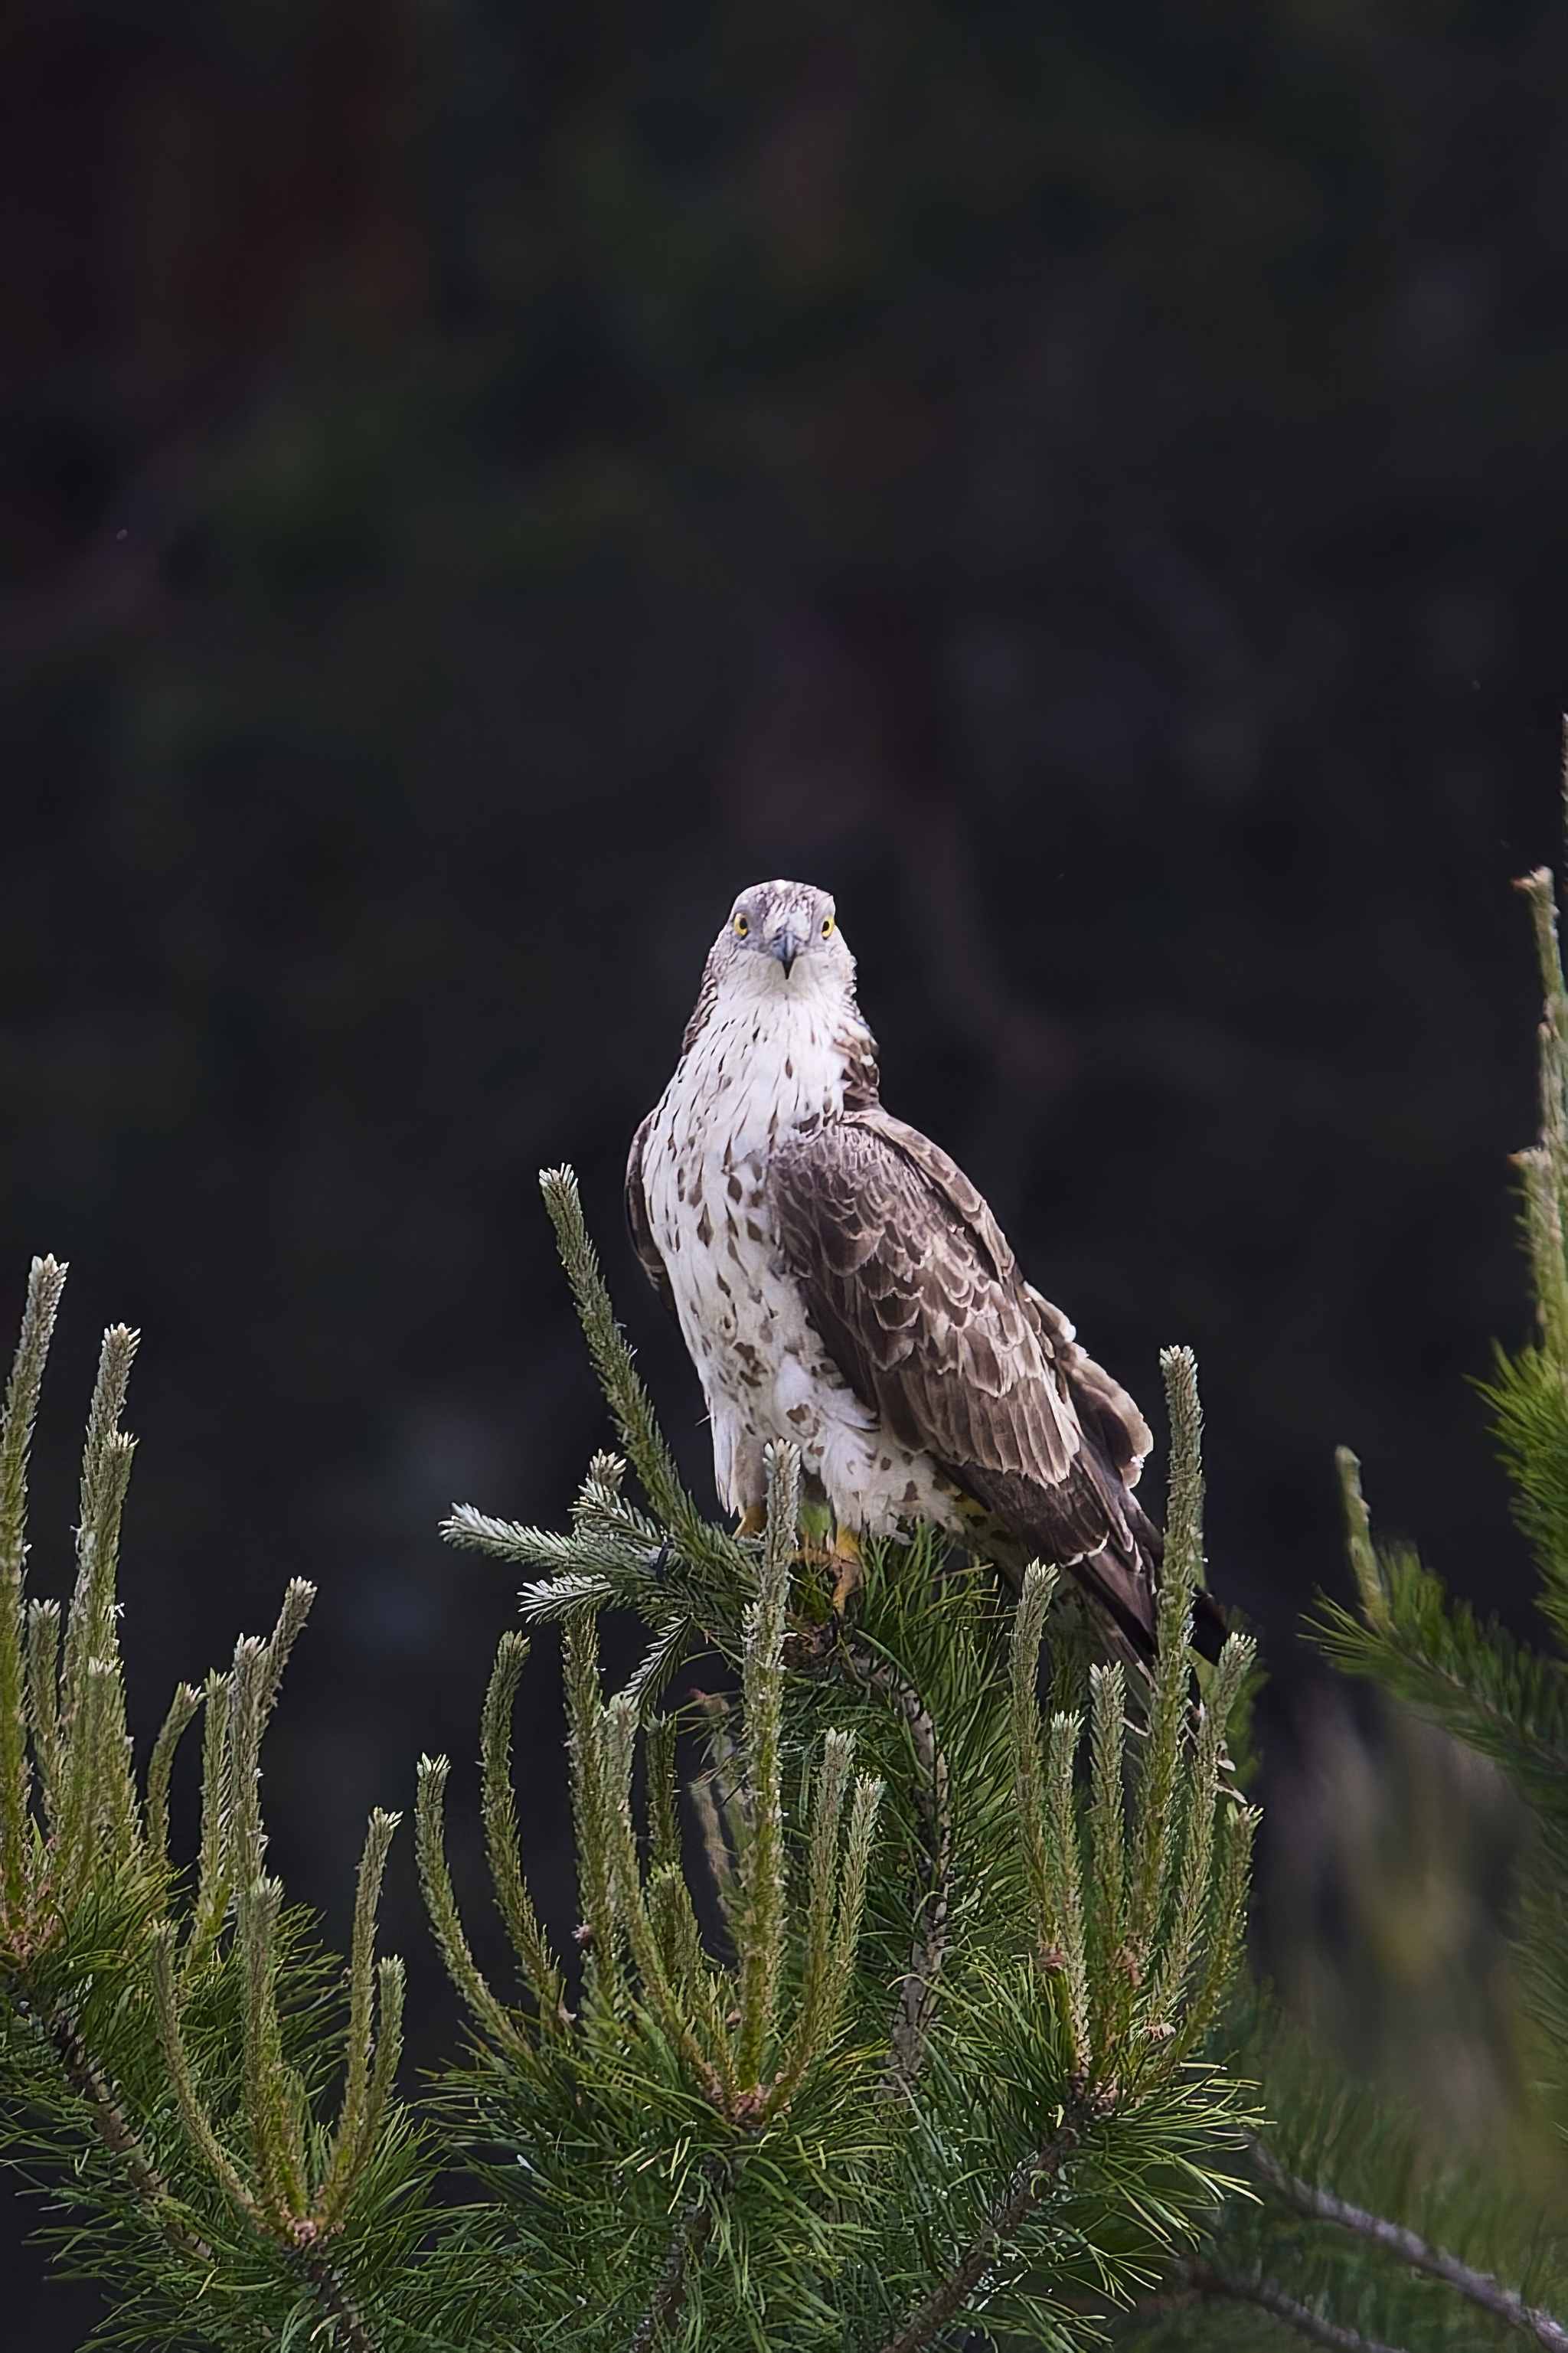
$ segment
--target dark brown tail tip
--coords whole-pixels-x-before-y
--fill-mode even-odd
[[[1201,1588],[1194,1595],[1193,1648],[1210,1663],[1216,1662],[1230,1629],[1226,1612],[1206,1590]]]

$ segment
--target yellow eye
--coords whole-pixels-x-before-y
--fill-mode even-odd
[[[737,936],[743,939],[748,935],[750,927],[747,917],[743,914],[737,914],[733,920],[733,928]]]
[[[821,926],[821,936],[825,939],[830,937],[835,928],[835,920],[831,915],[824,918]]]

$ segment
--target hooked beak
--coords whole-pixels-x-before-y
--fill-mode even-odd
[[[790,976],[794,963],[805,947],[805,933],[786,925],[769,944],[769,953],[782,963],[786,978]]]

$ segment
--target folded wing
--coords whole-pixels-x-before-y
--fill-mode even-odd
[[[1129,1493],[1152,1437],[1133,1401],[1079,1347],[1065,1318],[1026,1282],[990,1209],[973,1185],[936,1145],[876,1106],[792,1140],[776,1152],[769,1172],[774,1229],[784,1261],[801,1285],[813,1322],[847,1382],[903,1444],[928,1451],[957,1485],[1000,1518],[1030,1552],[1076,1570],[1143,1648],[1153,1633],[1153,1576],[1161,1538]]]

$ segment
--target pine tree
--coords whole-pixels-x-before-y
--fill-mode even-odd
[[[370,1817],[346,1962],[326,1953],[267,1864],[260,1743],[312,1594],[293,1583],[268,1638],[242,1638],[227,1668],[178,1692],[140,1778],[132,1770],[117,1632],[116,1538],[133,1445],[119,1426],[136,1335],[108,1333],[85,1441],[75,1588],[66,1609],[26,1592],[27,1449],[65,1270],[36,1261],[0,1438],[0,2116],[12,2162],[46,2186],[60,2258],[109,2282],[118,2301],[106,2337],[133,2346],[391,2348],[830,2347],[916,2353],[980,2318],[995,2341],[1063,2348],[1103,2341],[1102,2316],[1148,2286],[1222,2194],[1251,2112],[1247,2087],[1206,2049],[1240,1955],[1254,1812],[1237,1792],[1226,1746],[1253,1654],[1236,1635],[1196,1698],[1187,1636],[1201,1559],[1198,1398],[1190,1355],[1165,1357],[1174,1443],[1158,1660],[1145,1690],[1092,1657],[1077,1603],[1047,1567],[1031,1570],[1016,1607],[981,1565],[952,1561],[933,1535],[868,1548],[865,1586],[847,1620],[800,1526],[797,1457],[773,1450],[765,1535],[744,1540],[705,1520],[679,1482],[613,1314],[568,1171],[542,1185],[623,1454],[595,1457],[567,1532],[521,1528],[459,1508],[450,1535],[531,1569],[523,1616],[562,1620],[581,1925],[570,1957],[552,1951],[524,1881],[510,1761],[510,1713],[529,1659],[524,1633],[502,1637],[481,1713],[482,1828],[518,1983],[497,1991],[480,1972],[458,1911],[442,1842],[447,1761],[419,1762],[414,1833],[433,1933],[468,2019],[469,2049],[418,2095],[398,2085],[403,1968],[376,1951],[377,1895],[397,1816]],[[176,1746],[200,1718],[203,1756],[198,1851],[170,1854],[168,1796]],[[625,1689],[604,1691],[596,1621],[607,1608],[638,1613],[649,1644]],[[671,1679],[690,1644],[730,1662],[728,1696],[672,1705]]]

